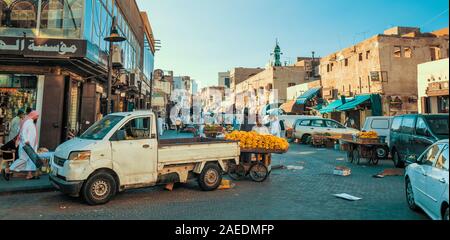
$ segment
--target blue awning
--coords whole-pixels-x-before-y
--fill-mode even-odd
[[[344,111],[353,109],[362,104],[366,102],[371,100],[371,95],[369,94],[367,95],[361,95],[355,96],[353,100],[351,101],[349,101],[342,105],[338,107],[337,108],[336,110],[340,111]]]
[[[344,103],[341,99],[334,101],[329,104],[321,109],[320,108],[320,113],[323,114],[334,112],[336,112],[339,107],[345,104]],[[351,101],[354,99],[352,98],[347,98],[346,101]]]
[[[299,105],[306,104],[306,102],[310,100],[319,94],[319,93],[321,89],[320,87],[316,88],[312,88],[307,91],[301,96],[297,98],[296,103],[297,104]]]

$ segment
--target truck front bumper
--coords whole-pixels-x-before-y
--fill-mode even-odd
[[[50,180],[54,187],[56,188],[63,193],[73,197],[78,197],[80,194],[81,188],[83,184],[83,181],[73,181],[69,182],[59,178],[53,175],[50,175]]]

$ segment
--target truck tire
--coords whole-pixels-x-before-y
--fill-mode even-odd
[[[392,153],[392,157],[394,162],[395,167],[399,168],[403,168],[405,167],[405,163],[402,161],[400,156],[398,152],[394,150]]]
[[[213,163],[207,163],[204,167],[201,173],[198,178],[198,183],[200,187],[203,191],[212,191],[217,189],[220,185],[222,181],[222,171],[220,167],[217,164]]]
[[[95,174],[88,179],[83,186],[82,191],[82,196],[85,201],[90,205],[99,205],[104,204],[110,201],[110,200],[116,193],[117,188],[115,179],[111,174],[104,172],[100,172]]]

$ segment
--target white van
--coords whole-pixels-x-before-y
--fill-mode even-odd
[[[390,133],[390,129],[393,121],[393,117],[379,116],[375,116],[377,117],[367,117],[364,126],[361,130],[366,132],[373,131],[377,133],[379,137],[384,138],[384,142],[388,144],[389,146]],[[388,157],[389,153],[389,149],[377,149],[377,154],[379,157],[384,159]]]

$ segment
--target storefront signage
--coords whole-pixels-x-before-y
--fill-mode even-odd
[[[86,53],[86,41],[82,40],[64,39],[49,39],[35,38],[37,39],[29,38],[0,37],[0,55],[18,55],[38,57],[58,57],[62,58],[75,57],[84,57]]]

